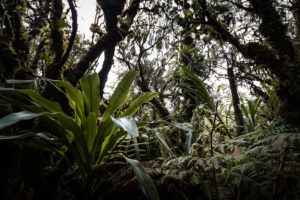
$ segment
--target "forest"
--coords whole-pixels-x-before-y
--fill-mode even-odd
[[[0,199],[9,200],[143,200],[300,200],[300,0],[96,0],[94,22],[89,25],[90,39],[80,32],[78,3],[85,0],[0,0]]]

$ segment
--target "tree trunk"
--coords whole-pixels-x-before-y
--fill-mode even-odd
[[[232,98],[232,102],[234,110],[236,125],[237,125],[236,130],[236,135],[238,136],[242,134],[244,130],[244,125],[243,116],[241,110],[239,106],[240,102],[238,94],[237,86],[236,84],[234,72],[232,67],[228,67],[227,70],[228,79],[229,81]]]

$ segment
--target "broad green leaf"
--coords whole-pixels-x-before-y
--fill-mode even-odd
[[[186,67],[185,66],[181,66],[181,70],[182,72],[181,76],[185,79],[193,82],[193,85],[185,83],[183,83],[180,85],[184,88],[190,90],[188,91],[196,95],[212,110],[215,110],[215,105],[214,107],[213,101],[209,93],[206,88],[205,84],[203,82],[197,75],[193,73]]]
[[[110,139],[112,136],[113,135],[108,135],[110,136],[105,137],[103,141],[100,146],[101,146],[101,149],[97,159],[97,164],[101,164],[105,156],[109,150],[108,146],[109,148]]]
[[[138,129],[136,124],[132,117],[128,116],[121,118],[113,118],[111,115],[111,118],[114,124],[119,128],[125,131],[132,137],[137,137],[138,135]]]
[[[85,141],[83,132],[76,122],[75,119],[63,113],[51,113],[50,116],[54,118],[56,123],[63,129],[67,132],[66,133],[70,135],[75,141],[76,145],[73,146],[73,152],[76,153],[78,163],[80,161],[83,165],[88,159],[88,149],[86,144]]]
[[[100,147],[101,145],[101,152],[104,147],[103,144],[105,140],[109,140],[109,139],[116,129],[117,128],[114,124],[110,118],[109,119],[105,121],[101,121],[98,127],[98,131],[97,133],[95,146],[98,147],[96,146]]]
[[[57,112],[58,113],[53,113],[49,114],[50,116],[54,118],[56,123],[63,129],[73,138],[79,137],[80,140],[84,140],[83,136],[81,132],[82,132],[80,128],[77,124],[75,120],[71,117],[63,113]]]
[[[158,93],[148,92],[145,93],[133,102],[131,104],[120,116],[121,117],[127,116],[131,116],[137,112],[142,104],[147,102],[151,100],[158,95]]]
[[[127,158],[127,157],[123,155],[123,156],[126,160],[132,167],[133,168],[138,180],[139,184],[140,187],[142,191],[147,198],[149,200],[159,200],[160,198],[155,185],[153,181],[147,172],[139,161],[133,159]]]
[[[10,104],[10,103],[20,107],[21,108],[29,111],[40,112],[41,112],[41,108],[39,108],[36,106],[28,105],[24,104],[24,102],[28,102],[27,96],[31,98],[34,102],[36,104],[44,108],[48,111],[53,112],[62,112],[62,109],[59,103],[49,100],[43,97],[37,93],[33,90],[29,89],[22,89],[6,88],[0,87],[0,92],[11,94],[14,99],[6,98],[8,99],[3,98],[0,100],[5,101]]]
[[[19,92],[16,90],[12,88],[1,88],[0,86],[0,95],[1,97],[0,104],[8,105],[9,104],[17,106],[22,109],[27,111],[39,113],[37,112],[42,112],[45,110],[41,106],[35,103],[31,104],[27,104],[30,103],[30,99],[24,94]]]
[[[184,124],[178,123],[172,123],[174,126],[178,128],[187,132],[193,131],[191,129],[186,126],[182,125]]]
[[[114,142],[115,142],[120,138],[115,136],[117,135],[115,134],[114,134],[117,128],[111,118],[101,123],[100,124],[98,130],[96,141],[96,146],[101,146],[100,154],[99,155],[97,159],[97,163],[100,164],[103,160],[107,152],[113,148],[115,144]],[[118,132],[126,133],[126,131],[122,131],[124,130]]]
[[[95,112],[90,112],[85,123],[85,127],[84,131],[86,140],[89,153],[91,153],[93,149],[94,142],[97,132],[97,116]]]
[[[44,113],[36,113],[25,111],[20,111],[22,112],[13,113],[6,116],[0,119],[0,129],[2,129],[6,127],[10,126],[18,122],[25,120],[29,120],[39,116],[43,114]]]
[[[193,137],[193,131],[189,131],[186,137],[186,143],[187,153],[190,153],[192,147]]]
[[[80,125],[85,120],[84,109],[84,100],[82,95],[80,91],[72,86],[71,83],[70,83],[66,81],[56,81],[55,84],[60,86],[64,88],[66,92],[66,96],[68,100],[70,105],[75,112],[77,119],[81,120],[80,121]]]
[[[28,141],[28,144],[31,146],[35,146],[33,147],[38,148],[45,151],[56,152],[60,155],[64,157],[65,156],[65,152],[58,146],[53,144],[51,140],[50,142],[46,139],[39,136],[42,136],[37,134],[36,137],[31,137],[31,140]]]
[[[158,131],[157,133],[156,131],[156,137],[157,137],[159,141],[162,145],[169,153],[173,154],[172,150],[170,148],[165,140]]]
[[[47,110],[47,111],[52,112],[63,112],[63,111],[59,103],[54,101],[49,100],[43,97],[37,93],[33,90],[29,89],[20,89],[16,91],[20,91],[18,92],[28,95],[33,101],[41,106]]]
[[[83,78],[80,82],[83,93],[84,100],[89,112],[93,112],[97,113],[99,111],[100,99],[100,93],[99,86],[100,88],[100,83],[98,75],[95,72],[93,75],[89,75]]]
[[[35,80],[18,80],[10,79],[5,81],[7,82],[5,83],[12,84],[18,84],[31,83],[37,81]]]
[[[11,136],[0,135],[0,140],[9,140],[24,139],[30,137],[37,135],[36,134],[32,132],[29,132],[31,133],[27,133],[18,135],[9,135]]]
[[[157,120],[156,120],[150,123],[152,123],[158,125],[171,125],[171,123],[165,120],[161,119]]]
[[[135,78],[138,73],[139,72],[133,71],[129,71],[125,76],[119,83],[117,87],[114,92],[110,98],[109,103],[109,105],[103,115],[102,121],[103,120],[107,120],[115,111],[118,108],[124,104],[129,93],[130,89],[130,87]]]

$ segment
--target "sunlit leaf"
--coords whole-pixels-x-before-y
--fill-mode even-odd
[[[23,84],[35,82],[35,80],[21,80],[10,79],[6,80],[6,83],[11,84]]]
[[[124,104],[126,100],[130,90],[130,87],[135,78],[138,73],[139,72],[133,71],[129,71],[125,76],[119,83],[117,87],[114,92],[110,98],[109,103],[109,105],[104,113],[102,118],[104,121],[108,119],[114,113],[117,108]]]
[[[128,108],[119,116],[122,117],[127,116],[131,116],[136,113],[142,104],[151,100],[158,95],[158,93],[148,92],[145,93],[140,97],[134,101],[130,104],[129,108]]]
[[[98,74],[94,73],[93,75],[89,75],[81,79],[80,83],[83,93],[84,101],[88,109],[88,112],[93,112],[98,113],[100,104],[100,83],[99,79]]]
[[[162,145],[169,153],[174,154],[171,149],[168,145],[164,138],[163,138],[159,132],[156,132],[156,137],[157,137],[159,141]]]
[[[37,117],[42,115],[44,113],[34,113],[26,111],[20,111],[22,112],[13,113],[6,116],[0,119],[0,129],[2,129],[6,127],[10,126],[18,122],[25,120],[29,120]]]
[[[63,111],[59,103],[54,101],[49,100],[43,97],[37,93],[33,90],[29,89],[20,89],[18,91],[29,96],[33,101],[46,109],[47,111],[52,112],[61,112]]]
[[[87,144],[89,153],[90,152],[92,152],[95,138],[97,133],[97,116],[95,112],[91,112],[87,118],[85,125],[85,129],[84,131]]]
[[[80,91],[72,86],[71,83],[70,83],[66,81],[56,81],[55,84],[60,86],[64,88],[66,92],[66,96],[68,99],[70,105],[75,112],[77,116],[82,121],[84,121],[85,118],[84,113],[84,100],[82,95]]]
[[[125,131],[132,137],[137,137],[138,135],[138,130],[137,126],[135,122],[132,118],[133,117],[127,116],[126,117],[120,118],[115,118],[111,117],[112,120],[117,127]]]
[[[154,183],[153,181],[147,172],[139,161],[133,159],[127,158],[127,157],[123,155],[123,156],[126,160],[133,168],[138,180],[140,188],[147,198],[149,200],[159,200],[160,198]]]
[[[34,136],[36,134],[32,132],[29,132],[31,133],[27,133],[18,135],[11,135],[7,136],[3,135],[0,135],[0,140],[10,140],[23,139]]]

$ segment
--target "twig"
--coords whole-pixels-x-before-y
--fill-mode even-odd
[[[213,124],[212,128],[210,132],[210,143],[211,153],[211,157],[213,157],[214,156],[213,151],[213,132],[215,128],[216,121],[217,115],[218,103],[220,102],[217,102],[216,105],[215,114],[213,122]],[[213,162],[212,161],[212,165],[213,179],[213,183],[215,190],[217,198],[217,200],[220,200],[217,184],[216,177],[215,167]]]

